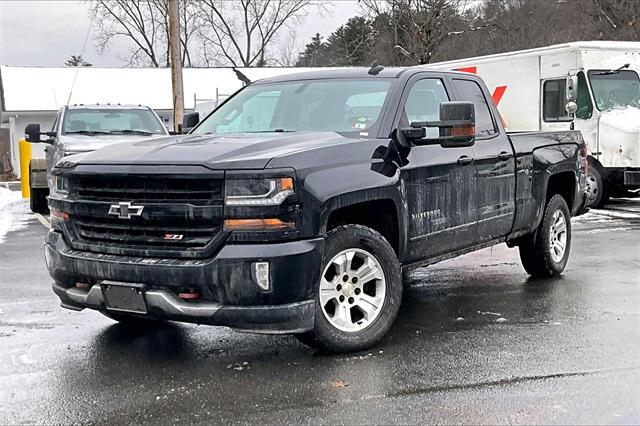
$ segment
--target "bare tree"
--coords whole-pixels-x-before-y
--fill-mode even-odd
[[[361,0],[361,7],[365,13],[375,17],[374,24],[378,33],[386,34],[385,38],[378,36],[378,41],[382,43],[377,48],[388,51],[390,47],[395,51],[391,63],[396,64],[422,64],[429,63],[440,48],[444,40],[451,34],[452,30],[456,26],[460,10],[464,9],[468,0]]]
[[[302,47],[298,41],[295,29],[293,28],[288,28],[284,34],[272,43],[278,48],[274,49],[269,49],[266,55],[267,56],[266,63],[267,66],[285,67],[291,67],[295,66],[300,56]]]
[[[626,40],[640,40],[640,5],[639,0],[592,0],[593,6],[593,11],[589,14],[597,20],[602,35],[607,34],[609,39]]]
[[[168,28],[167,9],[166,0],[91,0],[90,14],[95,14],[95,20],[97,24],[96,39],[99,50],[103,52],[108,49],[113,39],[119,37],[124,37],[134,45],[125,59],[129,65],[147,64],[154,67],[169,66],[168,41],[167,43]],[[181,40],[183,55],[182,61],[184,65],[191,66],[191,59],[189,48],[195,28],[194,0],[182,0],[180,4],[181,14]]]
[[[280,33],[298,23],[307,15],[310,5],[322,8],[325,2],[318,0],[242,0],[236,1],[214,0],[202,0],[197,2],[199,14],[198,35],[203,41],[203,54],[206,63],[210,61],[212,53],[220,56],[225,60],[219,62],[238,67],[263,66],[268,63],[267,53],[270,43],[274,42]]]

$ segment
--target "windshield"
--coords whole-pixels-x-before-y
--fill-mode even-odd
[[[364,131],[372,126],[378,118],[391,84],[391,80],[378,78],[369,79],[340,79],[310,80],[280,83],[259,84],[247,87],[225,103],[202,122],[193,132],[197,134],[208,133],[220,134],[235,133],[278,132],[301,131],[331,131],[344,133]]]
[[[591,70],[588,74],[596,104],[597,108],[602,111],[623,108],[630,106],[636,107],[640,107],[640,83],[638,75],[635,71],[627,70],[615,71],[597,70]]]
[[[138,134],[143,135],[162,134],[166,134],[164,127],[153,112],[147,109],[107,109],[88,108],[84,109],[70,109],[65,112],[62,128],[63,134],[85,134],[89,135],[110,134]]]

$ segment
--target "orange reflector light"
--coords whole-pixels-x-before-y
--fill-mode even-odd
[[[281,178],[280,181],[280,189],[281,191],[288,190],[293,190],[293,179],[289,177],[285,177],[287,178]]]
[[[266,219],[228,219],[224,221],[224,228],[230,230],[248,230],[271,229],[288,229],[296,227],[294,223],[286,222],[276,218],[270,218]]]
[[[463,126],[461,127],[453,127],[451,130],[451,136],[471,136],[475,135],[475,126]]]
[[[60,219],[64,221],[66,221],[70,218],[69,217],[68,213],[55,209],[51,209],[50,212],[51,217],[54,218]]]

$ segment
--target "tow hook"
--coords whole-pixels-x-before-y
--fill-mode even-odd
[[[200,298],[200,293],[192,289],[187,289],[186,291],[178,293],[178,297],[183,300],[196,300]]]

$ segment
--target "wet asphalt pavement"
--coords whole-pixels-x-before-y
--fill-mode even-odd
[[[530,280],[520,265],[517,250],[502,245],[415,271],[407,280],[402,310],[396,323],[380,346],[360,354],[324,356],[288,337],[241,334],[224,328],[177,324],[142,330],[127,329],[93,311],[74,312],[61,309],[50,287],[42,252],[45,227],[27,212],[24,203],[2,213],[21,216],[23,228],[8,233],[0,247],[0,423],[200,423],[223,422],[258,423],[556,423],[591,423],[640,424],[640,200],[617,203],[574,220],[573,247],[568,267],[560,279]]]

